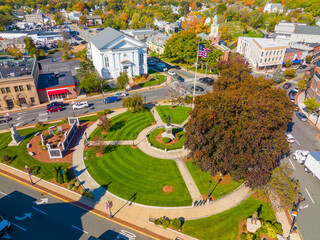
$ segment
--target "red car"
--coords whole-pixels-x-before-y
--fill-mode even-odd
[[[56,106],[52,107],[48,109],[47,108],[47,113],[55,112],[59,112],[63,109],[62,108],[61,106]]]

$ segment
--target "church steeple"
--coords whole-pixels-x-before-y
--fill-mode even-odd
[[[211,28],[210,31],[209,38],[212,42],[213,43],[219,44],[220,37],[219,36],[219,28],[218,19],[217,15],[215,15],[212,20]]]

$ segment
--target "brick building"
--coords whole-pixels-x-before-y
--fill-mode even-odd
[[[287,63],[288,61],[293,63],[294,64],[298,64],[302,62],[302,58],[303,52],[302,50],[287,48],[285,52],[284,59],[283,58],[283,63],[284,65],[286,61]]]
[[[312,77],[311,80],[310,86],[308,90],[308,96],[311,98],[315,98],[318,103],[320,103],[320,60],[318,60],[314,65],[314,72]]]
[[[0,93],[1,91],[0,100],[0,109],[4,110],[7,109],[17,108],[25,106],[30,106],[39,104],[39,99],[37,94],[36,87],[39,75],[39,70],[38,65],[36,59],[30,58],[26,58],[23,60],[16,60],[9,58],[5,58],[0,61]]]

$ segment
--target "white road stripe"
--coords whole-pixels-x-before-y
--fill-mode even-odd
[[[305,189],[310,198],[313,203],[314,205],[315,203],[307,189],[306,187]]]
[[[73,225],[71,225],[72,227],[87,234],[88,234],[88,232],[81,229]]]
[[[19,122],[13,126],[16,126],[17,127],[21,125],[22,124],[24,123],[22,122]]]
[[[39,119],[37,120],[41,122],[48,121],[48,118],[43,118],[45,119]]]
[[[0,191],[0,194],[2,194],[6,196],[11,198],[13,196],[10,196],[10,195]]]
[[[39,116],[43,116],[48,115],[48,113],[39,113]]]
[[[13,225],[23,230],[24,231],[28,231],[26,229],[12,222]]]
[[[297,144],[300,145],[302,145],[296,140],[298,139],[294,138]]]
[[[19,117],[15,120],[20,120],[22,118],[20,117]]]
[[[33,209],[42,213],[46,215],[48,214],[34,207],[32,207]]]
[[[289,162],[290,162],[293,168],[294,170],[295,168],[295,167],[292,162],[290,158],[289,157]]]

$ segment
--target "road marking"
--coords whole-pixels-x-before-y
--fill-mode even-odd
[[[41,122],[48,121],[48,118],[43,118],[45,119],[39,119],[37,120]]]
[[[44,116],[48,115],[48,113],[39,113],[39,116]]]
[[[29,213],[24,213],[24,216],[23,217],[19,217],[15,216],[15,219],[18,220],[23,220],[27,218],[30,218],[31,220],[31,215],[33,214]]]
[[[44,203],[48,203],[48,198],[40,198],[42,199],[37,199],[39,200],[32,202],[38,205],[40,205]]]
[[[298,139],[294,138],[298,145],[302,145],[296,140]]]
[[[0,191],[0,194],[2,194],[6,196],[11,198],[13,196],[10,196],[10,195]]]
[[[12,222],[13,225],[23,230],[24,231],[28,231],[26,229]]]
[[[22,122],[18,122],[18,123],[13,126],[19,127],[18,126],[24,123]]]
[[[73,225],[71,225],[72,227],[87,234],[88,234],[88,232],[81,229]]]
[[[11,238],[8,232],[4,232],[6,233],[0,237],[3,239],[11,239]]]
[[[22,118],[20,117],[19,117],[15,120],[20,120]]]
[[[290,162],[293,168],[294,170],[295,168],[295,167],[292,162],[290,158],[289,157],[289,162]]]
[[[310,198],[313,203],[314,205],[315,203],[307,189],[306,187],[305,189]]]
[[[134,240],[136,237],[134,234],[125,230],[121,230],[120,233],[121,234],[129,238],[129,240]]]
[[[34,207],[32,207],[33,209],[42,213],[46,215],[48,214]]]

